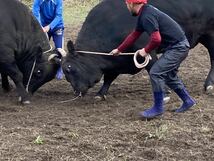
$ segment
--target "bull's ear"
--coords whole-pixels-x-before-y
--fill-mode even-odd
[[[67,42],[67,48],[69,52],[69,53],[74,54],[75,52],[75,50],[73,42],[70,40]]]
[[[41,47],[42,46],[38,46],[36,49],[36,52],[37,58],[41,58],[43,53],[43,51]]]

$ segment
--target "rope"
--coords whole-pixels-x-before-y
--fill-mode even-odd
[[[36,59],[35,59],[32,67],[30,75],[28,81],[26,88],[26,91],[29,92],[29,86],[33,73],[36,63]]]
[[[52,51],[53,48],[50,44],[50,49],[42,53],[45,54],[49,52]]]
[[[58,102],[59,104],[66,103],[74,101],[79,98],[82,97],[82,93],[80,91],[80,94],[74,98],[72,99],[67,100]]]
[[[133,59],[136,67],[140,69],[146,67],[147,66],[149,62],[152,58],[149,54],[145,57],[145,61],[141,64],[139,64],[137,60],[137,57],[139,54],[138,50],[137,52],[135,52]]]
[[[49,52],[52,51],[53,48],[50,43],[49,43],[50,49],[42,53],[45,54]],[[49,37],[47,33],[45,32],[46,37],[48,41],[49,41]]]
[[[118,55],[134,55],[133,59],[136,67],[139,68],[143,68],[147,66],[149,62],[152,58],[149,54],[145,57],[145,61],[141,64],[140,65],[137,61],[137,56],[140,54],[137,52],[133,53],[121,53]],[[105,55],[109,56],[112,54],[100,52],[83,51],[75,51],[78,53],[85,53],[90,54],[101,55]]]
[[[103,55],[112,56],[112,55],[108,53],[98,52],[84,51],[77,51],[75,52],[82,53],[92,54],[99,55]],[[118,55],[134,55],[134,53],[121,53]]]

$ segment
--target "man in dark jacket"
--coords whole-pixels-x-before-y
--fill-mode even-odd
[[[116,49],[112,50],[111,54],[118,55],[133,44],[139,37],[141,33],[146,32],[150,36],[150,40],[148,44],[142,49],[138,50],[138,54],[144,57],[153,50],[156,49],[162,52],[163,54],[152,67],[149,73],[152,86],[153,93],[154,99],[154,105],[150,108],[140,113],[140,117],[151,118],[163,114],[164,110],[163,106],[164,90],[165,85],[169,86],[181,99],[183,103],[180,108],[176,109],[176,112],[183,112],[187,110],[191,107],[197,103],[189,96],[189,95],[182,82],[177,75],[178,69],[182,61],[187,57],[189,50],[189,43],[186,37],[184,32],[178,24],[170,17],[166,14],[151,5],[147,4],[147,0],[126,0],[127,7],[133,16],[138,16],[137,24],[135,30],[130,34],[127,37],[120,46]]]

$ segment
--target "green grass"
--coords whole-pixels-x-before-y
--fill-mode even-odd
[[[39,144],[40,145],[44,143],[44,139],[40,136],[36,136],[38,137],[34,140],[34,144]]]

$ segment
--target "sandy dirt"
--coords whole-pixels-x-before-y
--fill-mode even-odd
[[[214,96],[205,94],[203,90],[204,81],[209,70],[210,66],[207,50],[203,46],[199,45],[191,51],[188,57],[181,66],[179,74],[182,78],[190,93],[197,101],[197,105],[187,112],[180,114],[175,114],[172,110],[180,105],[180,101],[176,95],[172,94],[172,99],[165,107],[166,112],[159,118],[148,121],[143,121],[138,118],[138,113],[143,110],[149,107],[152,103],[151,87],[147,73],[143,71],[136,75],[121,75],[111,86],[107,100],[98,102],[93,99],[101,84],[99,83],[89,91],[86,97],[72,102],[62,103],[59,101],[68,100],[74,97],[72,88],[68,82],[64,79],[61,81],[54,80],[46,84],[39,89],[32,98],[32,103],[28,106],[21,106],[16,103],[18,99],[16,95],[15,89],[9,93],[4,93],[0,88],[0,161],[103,161],[146,161],[150,160],[159,161],[214,161]],[[79,28],[66,26],[66,41],[71,38],[75,40]]]

